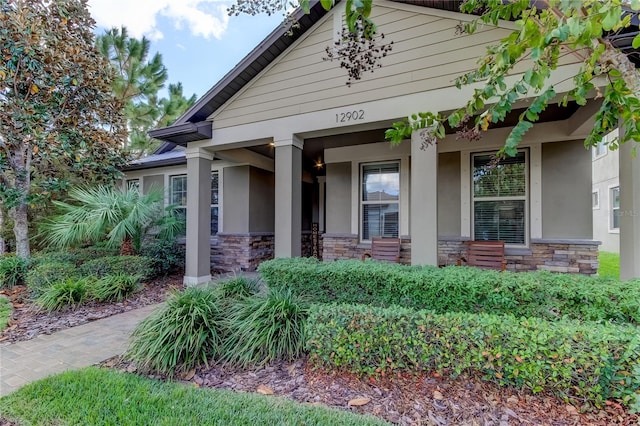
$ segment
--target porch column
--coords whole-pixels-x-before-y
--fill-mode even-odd
[[[430,145],[425,150],[421,149],[422,142],[418,132],[413,132],[411,139],[411,180],[410,184],[411,192],[410,200],[411,204],[410,211],[411,259],[411,265],[438,265],[437,198],[437,145]]]
[[[191,150],[187,149],[186,153],[187,163],[187,178],[186,239],[186,255],[184,285],[195,285],[211,281],[210,266],[211,248],[210,244],[211,200],[211,163],[213,159],[213,154],[201,148]]]
[[[275,146],[275,252],[275,257],[295,257],[301,255],[301,244],[302,212],[301,207],[302,173],[302,152],[303,142],[293,138],[286,140],[274,140]]]
[[[640,156],[632,157],[632,147],[639,147],[640,144],[634,141],[628,141],[620,146],[619,159],[620,211],[620,235],[620,280],[626,280],[640,277]]]

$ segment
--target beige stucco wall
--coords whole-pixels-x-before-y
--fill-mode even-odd
[[[143,189],[143,193],[148,193],[151,188],[162,189],[164,188],[164,177],[163,173],[158,175],[144,175],[142,181]]]
[[[564,142],[548,143],[542,145],[542,238],[592,239],[591,179],[591,152],[584,148],[582,140]]]
[[[322,60],[326,55],[325,48],[334,44],[334,34],[340,31],[341,19],[334,19],[333,15],[341,13],[342,7],[336,7],[298,42],[272,64],[240,93],[211,116],[217,129],[316,111],[324,110],[453,86],[454,77],[475,69],[477,60],[487,44],[493,44],[509,34],[509,30],[487,26],[479,29],[474,35],[456,34],[456,28],[460,23],[460,14],[448,13],[422,7],[414,7],[386,2],[375,2],[372,14],[380,32],[385,33],[385,41],[393,41],[392,51],[383,59],[383,67],[365,75],[347,88],[345,72],[339,65],[339,61]],[[561,55],[560,64],[576,61],[571,55]],[[527,60],[516,68],[526,70]],[[400,118],[394,112],[389,110],[390,118]]]
[[[438,205],[438,236],[460,236],[461,220],[460,174],[460,152],[451,152],[438,154],[438,173],[437,177],[438,181],[437,197]]]
[[[331,163],[326,165],[326,232],[331,234],[338,233],[351,233],[351,162],[343,162],[339,163]]]
[[[274,228],[275,194],[274,190],[275,186],[274,173],[253,167],[250,167],[249,172],[250,177],[249,184],[249,192],[250,196],[249,203],[249,232],[273,232]]]
[[[223,205],[223,227],[222,232],[227,233],[245,233],[249,232],[249,213],[250,209],[249,196],[250,166],[240,166],[236,167],[228,167],[224,169],[224,177],[223,182],[224,188],[223,192],[224,196]]]
[[[593,180],[593,184],[592,191],[597,191],[599,195],[599,206],[593,209],[593,238],[602,242],[600,249],[604,251],[619,253],[620,247],[620,238],[619,230],[611,230],[611,188],[619,185],[619,151],[612,151],[608,150],[604,155],[593,160],[592,166]]]

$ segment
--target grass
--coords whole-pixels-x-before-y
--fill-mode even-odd
[[[603,277],[611,277],[619,280],[620,272],[620,256],[616,253],[600,251],[599,254],[599,263],[598,274]]]
[[[12,306],[8,298],[4,297],[5,296],[0,296],[0,330],[3,330],[7,325],[12,312]]]
[[[80,424],[103,425],[107,424],[130,425],[343,425],[382,425],[387,423],[369,416],[362,416],[327,408],[301,404],[281,398],[219,390],[200,389],[175,383],[167,383],[109,370],[92,367],[80,371],[68,372],[30,384],[12,394],[0,399],[0,412],[4,418],[26,425],[73,425]]]

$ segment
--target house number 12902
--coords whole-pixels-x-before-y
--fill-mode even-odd
[[[336,113],[335,118],[336,116],[336,123],[341,123],[353,121],[363,120],[365,112],[361,109],[362,110],[357,110],[349,111],[341,113]]]

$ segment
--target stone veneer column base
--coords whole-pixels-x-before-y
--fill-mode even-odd
[[[584,240],[540,239],[531,241],[529,248],[507,248],[505,257],[507,261],[507,270],[516,272],[523,271],[547,270],[553,272],[576,273],[587,275],[596,275],[598,267],[598,251],[599,241]],[[342,259],[361,259],[362,255],[370,251],[370,244],[360,243],[357,235],[347,234],[327,234],[323,234],[323,261],[331,261]],[[466,254],[465,243],[466,239],[461,237],[440,237],[438,243],[438,263],[442,266],[456,265],[459,259]],[[402,239],[400,263],[411,264],[411,238],[403,236]]]
[[[246,233],[240,234],[220,233],[211,239],[211,270],[217,272],[246,271],[255,271],[260,263],[266,260],[273,259],[274,255],[274,233]]]

